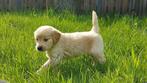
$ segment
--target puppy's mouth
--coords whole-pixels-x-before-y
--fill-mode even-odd
[[[38,50],[36,51],[42,52],[46,51],[44,50]]]

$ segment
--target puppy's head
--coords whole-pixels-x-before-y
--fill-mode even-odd
[[[42,26],[38,28],[34,33],[34,35],[36,43],[36,49],[39,51],[45,51],[49,50],[55,45],[57,45],[55,44],[59,41],[61,34],[59,31],[54,28],[50,26]]]

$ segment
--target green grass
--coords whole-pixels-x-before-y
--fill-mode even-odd
[[[96,64],[93,65],[92,57],[82,56],[75,58],[62,61],[55,69],[49,69],[38,76],[35,72],[39,69],[39,68],[47,59],[45,53],[37,52],[35,49],[35,45],[33,33],[39,26],[44,25],[51,25],[63,32],[86,31],[91,29],[91,14],[87,15],[80,15],[78,16],[72,13],[65,12],[58,14],[52,11],[51,10],[47,16],[46,13],[37,12],[39,13],[34,12],[22,13],[0,13],[0,79],[5,80],[11,83],[29,83],[27,82],[34,83],[143,83],[147,82],[147,17],[140,18],[131,16],[113,16],[99,17],[100,32],[103,36],[105,47],[105,53],[107,61],[104,65]]]

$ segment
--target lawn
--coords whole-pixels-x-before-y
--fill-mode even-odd
[[[82,56],[62,61],[56,68],[52,69],[50,68],[39,75],[36,74],[36,72],[39,68],[47,59],[45,53],[36,51],[33,32],[41,25],[51,25],[64,32],[87,31],[91,29],[92,24],[91,19],[91,13],[84,15],[78,15],[66,11],[59,14],[49,10],[48,14],[45,12],[29,12],[25,13],[19,12],[14,12],[8,13],[0,12],[0,79],[5,80],[11,83],[70,83],[143,83],[147,82],[147,17],[141,17],[141,18],[134,16],[130,16],[126,15],[122,16],[117,15],[111,16],[99,16],[99,20],[100,32],[103,38],[105,46],[106,63],[102,65],[98,63],[93,64],[93,58],[88,56]]]

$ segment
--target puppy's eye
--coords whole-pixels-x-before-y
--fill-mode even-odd
[[[47,40],[49,39],[44,39],[45,42],[49,41]]]
[[[36,40],[38,41],[38,37]]]

